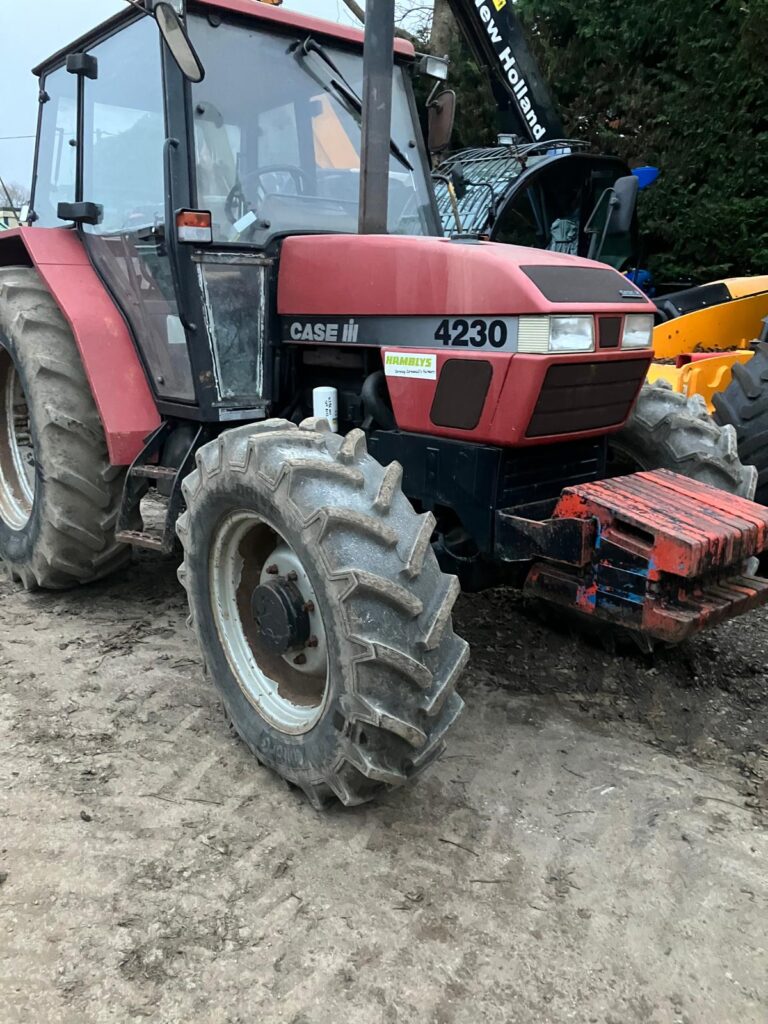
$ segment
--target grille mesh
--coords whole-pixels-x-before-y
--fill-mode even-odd
[[[547,372],[542,389],[526,433],[527,437],[537,437],[568,434],[620,425],[628,415],[633,402],[644,380],[649,360],[642,359],[554,364]]]

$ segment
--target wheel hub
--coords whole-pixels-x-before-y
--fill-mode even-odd
[[[260,585],[254,590],[252,600],[252,612],[264,644],[277,654],[284,655],[290,652],[302,650],[310,639],[310,620],[306,602],[300,590],[294,581],[285,577],[278,577]]]
[[[230,513],[219,526],[210,552],[210,572],[212,608],[220,640],[239,686],[265,719],[282,732],[297,735],[309,731],[323,714],[328,692],[328,655],[326,631],[312,582],[298,554],[274,529],[252,512],[240,510]]]
[[[325,670],[327,659],[326,635],[322,619],[316,610],[316,601],[311,582],[300,560],[292,549],[285,543],[280,543],[275,548],[260,573],[260,586],[254,591],[252,609],[257,623],[256,596],[265,587],[275,586],[279,588],[281,605],[286,599],[291,603],[287,615],[289,630],[288,646],[282,650],[274,649],[292,669],[304,674],[313,675]],[[276,602],[273,592],[265,602],[273,608]],[[271,646],[270,638],[262,632],[262,642]],[[276,612],[278,620],[283,612]]]

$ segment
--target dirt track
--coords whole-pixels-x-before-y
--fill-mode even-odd
[[[463,687],[469,706],[445,757],[419,784],[363,809],[319,815],[294,791],[257,766],[229,731],[212,687],[202,676],[173,563],[143,558],[122,577],[69,595],[27,594],[0,583],[0,880],[0,1024],[95,1024],[99,1022],[350,1024],[417,1021],[432,1024],[764,1024],[768,1018],[768,697],[765,692],[768,614],[758,614],[653,659],[629,652],[613,656],[583,639],[544,628],[501,593],[462,599],[457,624],[476,652]]]

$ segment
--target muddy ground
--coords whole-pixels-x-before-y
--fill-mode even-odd
[[[120,577],[69,595],[24,594],[3,581],[0,591],[0,1024],[96,1024],[102,1022],[348,1024],[565,1024],[764,1024],[768,1019],[768,702],[766,694],[767,613],[759,613],[655,658],[624,650],[615,655],[563,628],[553,632],[502,592],[462,599],[456,619],[476,652],[463,684],[468,707],[444,759],[417,784],[363,809],[316,814],[301,796],[256,764],[230,732],[185,625],[185,610],[173,563],[144,556]]]

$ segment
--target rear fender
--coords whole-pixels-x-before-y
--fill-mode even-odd
[[[18,228],[0,234],[0,266],[34,266],[54,297],[73,332],[105,433],[111,463],[116,466],[129,465],[143,448],[145,438],[161,424],[159,414],[131,335],[123,316],[93,268],[82,243],[74,231],[63,228]]]

